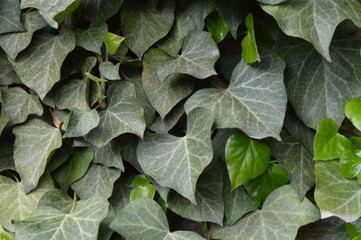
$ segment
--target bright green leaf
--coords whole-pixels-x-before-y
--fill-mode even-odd
[[[344,152],[340,158],[340,171],[342,175],[343,176],[347,178],[353,178],[357,177],[358,181],[361,182],[361,157],[360,157],[352,150],[348,150]]]
[[[229,31],[229,30],[227,26],[221,17],[216,13],[212,13],[206,20],[206,24],[208,31],[212,33],[212,36],[214,40],[217,44],[223,40],[226,36]]]
[[[114,54],[115,54],[120,45],[125,39],[126,38],[122,37],[110,32],[107,32],[105,35],[104,40],[105,46],[106,44],[106,49],[107,53]]]
[[[143,186],[139,186],[133,189],[130,194],[130,202],[132,202],[139,198],[146,197],[150,199],[153,199],[155,195],[156,191],[155,186],[150,184]]]
[[[258,52],[255,35],[254,28],[253,17],[252,13],[251,13],[247,15],[245,22],[246,27],[248,32],[246,36],[243,39],[241,45],[242,43],[242,56],[245,62],[248,63],[253,63],[257,61],[260,61],[260,58]]]
[[[354,99],[347,103],[345,107],[345,113],[348,119],[352,122],[355,127],[361,131],[361,110],[360,112],[361,106],[361,99]]]
[[[132,184],[134,186],[141,186],[148,185],[150,184],[150,180],[146,177],[142,175],[137,175],[133,181]]]

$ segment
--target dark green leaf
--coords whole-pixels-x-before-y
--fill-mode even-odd
[[[101,47],[103,43],[106,32],[107,34],[108,28],[106,23],[100,23],[98,24],[94,23],[89,26],[89,28],[85,30],[81,29],[76,29],[75,31],[76,43],[77,45],[82,47],[87,50],[98,54],[101,54]]]
[[[229,29],[221,17],[215,12],[206,19],[206,24],[208,31],[212,33],[212,36],[214,40],[217,44],[223,40],[226,36],[229,31]]]
[[[82,0],[82,2],[83,14],[86,19],[91,22],[100,23],[104,22],[114,15],[118,12],[124,0]]]
[[[21,11],[20,10],[20,3],[19,1],[9,0],[4,0],[0,2],[0,17],[1,21],[0,26],[0,34],[2,34],[12,32],[17,32],[24,31],[24,27],[21,23],[20,16]]]

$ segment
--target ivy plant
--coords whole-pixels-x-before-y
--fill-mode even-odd
[[[361,239],[361,53],[361,3],[356,0],[65,0],[0,0],[0,240],[75,240],[186,240],[282,240],[303,239],[309,229],[316,231],[323,218],[336,217],[345,222],[334,227],[324,239]]]

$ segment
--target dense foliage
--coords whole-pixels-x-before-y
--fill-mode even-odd
[[[199,240],[203,239],[242,240],[295,240],[300,227],[331,216],[336,216],[346,222],[334,230],[332,239],[361,239],[361,224],[357,221],[361,216],[361,101],[361,40],[358,36],[361,25],[361,3],[356,0],[62,0],[0,0],[0,134],[0,239],[35,240],[104,240],[115,239],[138,240]]]

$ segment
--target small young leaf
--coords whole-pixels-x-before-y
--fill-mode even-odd
[[[347,103],[345,107],[345,113],[347,118],[352,122],[355,127],[361,131],[361,110],[360,112],[361,106],[361,99],[354,99]]]
[[[338,133],[338,127],[336,123],[333,119],[325,119],[321,121],[317,131],[314,142],[314,150],[315,154],[314,156],[314,160],[331,160],[335,159],[340,158],[345,151],[352,149],[352,145],[350,141],[342,135]]]
[[[217,44],[223,40],[226,36],[229,31],[228,27],[227,26],[223,20],[216,11],[214,13],[207,17],[206,20],[206,24],[208,31],[212,33],[212,36],[214,40]]]
[[[99,67],[100,74],[102,74],[106,79],[111,80],[120,80],[119,71],[120,63],[119,63],[115,65],[111,62],[110,61],[106,61],[106,62],[101,63]]]
[[[256,140],[251,139],[246,135],[242,133],[234,133],[228,140],[226,146],[225,157],[230,179],[232,186],[232,190],[236,189],[237,187],[262,174],[267,168],[269,164],[271,152],[270,148],[265,144]]]
[[[259,56],[255,37],[254,26],[253,16],[251,12],[250,14],[247,15],[245,23],[248,32],[247,34],[242,41],[242,56],[245,62],[248,63],[252,63],[257,61],[261,61]]]
[[[148,185],[150,184],[150,180],[146,177],[142,175],[137,175],[133,181],[132,184],[134,186],[143,186]]]
[[[113,33],[109,32],[108,31],[105,35],[104,42],[106,46],[106,49],[107,53],[112,54],[112,55],[115,54],[120,45],[124,40],[126,38],[117,35]]]
[[[340,170],[342,175],[347,178],[353,178],[357,177],[358,180],[361,184],[361,157],[360,157],[352,150],[348,150],[344,152],[340,158]]]
[[[150,184],[143,186],[139,186],[133,189],[130,194],[130,202],[132,202],[136,200],[137,199],[144,197],[151,199],[153,199],[155,195],[156,191],[155,186]]]

